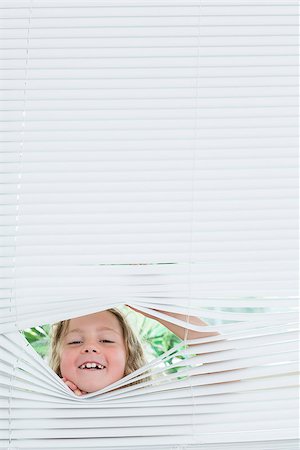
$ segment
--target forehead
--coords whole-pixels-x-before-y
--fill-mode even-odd
[[[96,313],[92,314],[75,318],[70,320],[67,332],[68,333],[75,329],[79,329],[83,331],[93,329],[97,330],[106,329],[110,329],[122,334],[122,328],[120,323],[117,317],[112,313],[108,311],[103,311]]]

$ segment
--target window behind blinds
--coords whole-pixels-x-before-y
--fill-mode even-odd
[[[297,2],[255,0],[173,2],[36,1],[1,2],[1,185],[1,243],[0,406],[3,413],[0,432],[0,448],[118,448],[296,449],[297,427],[297,168]],[[180,379],[160,367],[167,354],[112,387],[77,399],[17,333],[20,329],[102,310],[121,303],[131,304],[146,312],[151,308],[194,315],[215,324],[204,328],[219,331],[222,335],[199,339],[197,347],[176,350],[190,359],[185,360],[185,376]],[[129,386],[132,381],[143,378],[150,366],[157,376],[153,382]],[[182,323],[192,329],[202,328]]]

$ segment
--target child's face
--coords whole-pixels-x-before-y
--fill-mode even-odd
[[[93,392],[103,388],[122,378],[124,375],[126,360],[126,350],[121,326],[118,319],[109,311],[101,312],[80,317],[70,320],[66,336],[63,338],[60,356],[60,368],[62,376],[76,384],[79,389],[86,392]],[[86,363],[96,363],[101,368],[87,368],[82,365]]]

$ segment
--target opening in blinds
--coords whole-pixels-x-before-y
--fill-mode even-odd
[[[298,424],[297,331],[297,111],[297,2],[272,0],[164,1],[33,1],[5,0],[0,3],[1,23],[1,228],[0,419],[0,448],[26,449],[122,449],[296,449]],[[178,355],[185,355],[183,377],[165,373],[160,363],[169,357],[168,353],[104,390],[77,399],[21,336],[18,330],[107,309],[123,302],[178,324],[159,310],[198,316],[215,324],[204,328],[221,334],[188,342],[194,346],[177,346]],[[129,386],[132,381],[144,378],[149,367],[157,376],[151,381]],[[204,330],[186,321],[182,324],[192,330]]]

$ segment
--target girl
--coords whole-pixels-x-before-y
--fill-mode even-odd
[[[81,395],[99,390],[117,381],[146,364],[146,362],[141,344],[135,335],[123,314],[114,307],[108,310],[56,323],[52,328],[50,359],[49,363],[51,367],[63,380],[76,395]],[[171,330],[175,334],[182,339],[191,339],[214,335],[219,333],[202,333],[188,330],[148,314],[143,314],[155,319]],[[195,325],[208,325],[197,318],[193,317],[188,320]],[[184,320],[184,315],[163,312],[166,314]]]

